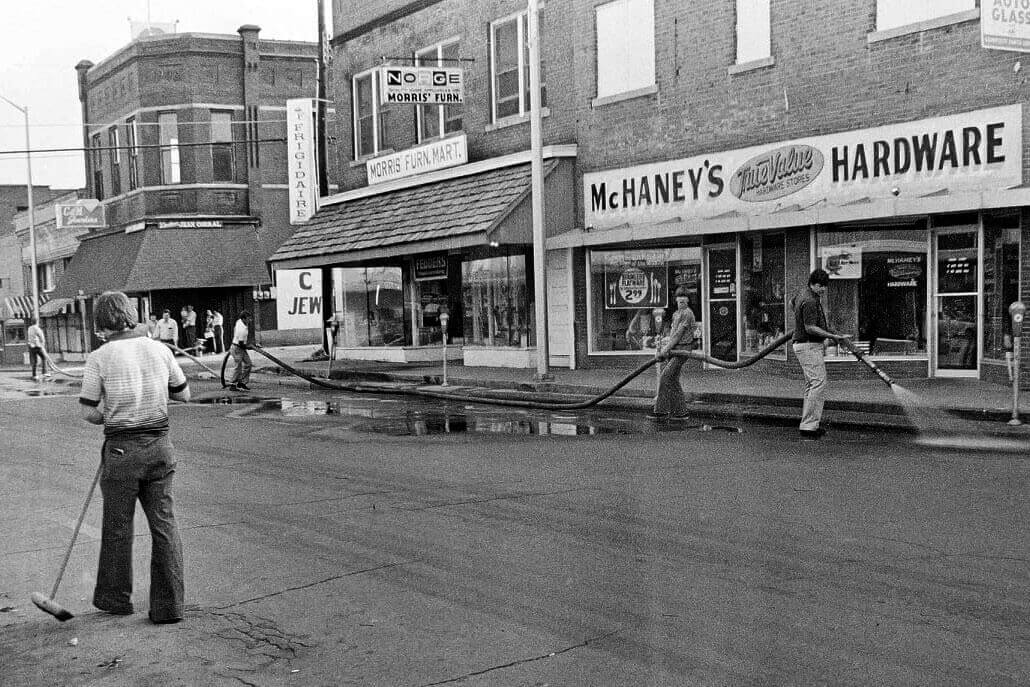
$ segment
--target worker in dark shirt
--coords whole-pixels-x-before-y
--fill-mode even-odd
[[[827,384],[827,376],[824,357],[826,339],[833,339],[839,342],[847,340],[849,335],[834,333],[827,329],[826,319],[821,300],[828,287],[829,275],[824,269],[816,269],[810,275],[807,287],[792,300],[794,315],[793,349],[806,380],[800,429],[801,437],[808,439],[817,439],[826,433],[820,425]]]

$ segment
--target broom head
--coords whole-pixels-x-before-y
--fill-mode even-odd
[[[34,592],[31,596],[32,602],[41,610],[53,616],[60,621],[66,621],[74,617],[72,613],[62,607],[55,601],[38,592]]]

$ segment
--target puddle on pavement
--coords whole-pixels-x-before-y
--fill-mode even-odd
[[[475,434],[570,436],[650,434],[673,431],[716,431],[741,434],[742,429],[738,426],[683,422],[651,423],[642,416],[618,416],[609,411],[596,414],[587,413],[551,412],[541,410],[470,405],[427,404],[423,402],[384,398],[344,398],[309,400],[233,395],[197,399],[197,403],[244,405],[253,406],[236,412],[242,417],[331,417],[348,424],[352,431],[393,436],[415,436]]]
[[[65,391],[56,391],[40,389],[30,389],[23,392],[31,397],[67,396],[71,392]]]

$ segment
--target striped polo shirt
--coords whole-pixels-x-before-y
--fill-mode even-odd
[[[187,380],[169,348],[163,344],[148,338],[137,329],[113,334],[107,342],[88,356],[85,366],[79,402],[87,406],[98,407],[103,401],[104,433],[108,436],[123,433],[138,433],[168,430],[167,404],[170,393],[178,393],[187,388]]]

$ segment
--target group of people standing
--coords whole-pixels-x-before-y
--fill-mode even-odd
[[[197,337],[197,314],[191,305],[185,305],[180,312],[181,330],[180,335],[180,323],[173,319],[169,310],[163,310],[159,319],[155,312],[150,314],[146,329],[149,337],[182,349],[220,354],[224,351],[224,317],[219,311],[209,309],[205,311],[205,326],[202,337]]]

